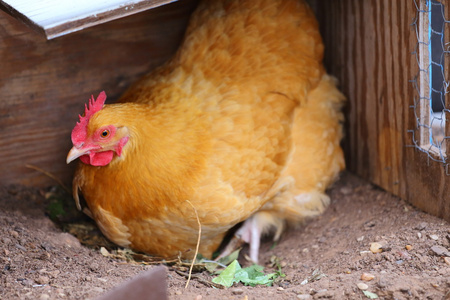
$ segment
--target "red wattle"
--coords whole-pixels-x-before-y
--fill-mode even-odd
[[[114,154],[114,152],[112,151],[105,151],[103,152],[99,152],[90,154],[90,164],[94,166],[105,166],[110,163],[113,158]]]
[[[105,151],[103,152],[92,152],[88,155],[84,155],[80,157],[80,159],[83,163],[92,165],[93,166],[105,166],[110,163],[113,158],[115,152],[111,151]]]

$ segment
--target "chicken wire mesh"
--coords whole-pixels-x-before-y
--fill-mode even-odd
[[[448,162],[446,152],[446,140],[450,137],[446,135],[445,126],[447,115],[450,111],[448,106],[445,105],[447,95],[450,91],[448,76],[448,71],[444,63],[450,52],[450,43],[447,42],[448,38],[450,22],[447,12],[450,1],[422,0],[413,0],[417,11],[412,25],[415,31],[417,39],[416,47],[413,53],[415,56],[419,69],[418,73],[412,82],[416,92],[412,107],[416,121],[416,129],[408,131],[412,133],[414,146],[417,149],[427,154],[430,160],[437,161],[443,163],[448,171]]]

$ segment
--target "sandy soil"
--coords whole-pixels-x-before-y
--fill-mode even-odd
[[[381,299],[450,299],[450,223],[416,210],[408,204],[348,173],[344,173],[339,181],[330,191],[332,202],[325,214],[294,230],[288,230],[275,246],[270,240],[263,243],[261,251],[261,262],[267,272],[275,270],[271,261],[277,258],[285,277],[280,279],[271,287],[262,286],[250,287],[239,284],[227,289],[216,289],[207,283],[213,277],[206,271],[196,273],[188,288],[184,288],[187,279],[175,271],[179,266],[170,264],[167,268],[168,296],[172,299],[370,299],[362,291],[367,291],[377,295]],[[113,250],[98,234],[98,230],[83,223],[78,214],[70,214],[59,218],[58,225],[47,217],[55,212],[48,205],[56,200],[48,190],[35,190],[18,186],[0,187],[0,260],[1,264],[0,283],[0,299],[95,299],[124,281],[155,267],[103,256],[100,252],[100,245]],[[375,242],[381,243],[383,251],[375,254],[370,251],[370,245]],[[71,234],[65,232],[61,228],[77,234],[81,240],[90,246],[84,246]],[[245,266],[250,264],[244,258],[246,249],[242,249],[240,263]],[[317,280],[310,279],[314,271],[326,275]],[[364,273],[368,273],[374,277],[371,281],[360,279]],[[71,200],[66,199],[63,208],[71,205]]]

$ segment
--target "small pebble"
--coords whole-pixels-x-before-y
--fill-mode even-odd
[[[430,247],[430,249],[438,256],[450,256],[450,251],[449,251],[444,247],[437,245]]]
[[[202,300],[202,295],[197,295],[195,299],[196,300]]]
[[[406,250],[410,251],[408,250],[411,250],[413,247],[411,245],[407,245],[405,246]]]
[[[244,290],[239,288],[236,288],[231,291],[233,295],[240,295],[244,293]]]
[[[419,224],[415,227],[415,229],[420,231],[424,230],[427,226],[428,224],[425,222],[423,222]]]
[[[277,290],[280,291],[284,291],[284,288],[282,287],[278,287]]]
[[[383,251],[382,249],[382,245],[379,243],[378,243],[375,242],[370,244],[370,251],[375,254],[377,253],[381,253]]]
[[[177,295],[181,295],[182,293],[182,292],[178,290],[174,293]]]
[[[299,294],[298,296],[297,294],[297,299],[306,300],[312,300],[313,298],[311,295],[307,294]]]
[[[102,247],[100,248],[100,252],[103,256],[107,257],[111,255],[110,254],[108,250],[106,248]]]
[[[358,242],[362,242],[364,240],[365,236],[360,236],[362,237],[358,237],[357,240]]]
[[[368,289],[368,285],[364,283],[358,283],[357,286],[360,290],[366,290]]]
[[[450,257],[444,257],[444,262],[448,265],[450,265]]]
[[[435,235],[429,235],[430,239],[434,240],[438,240],[439,238],[439,236]]]
[[[36,280],[35,278],[36,283],[44,285],[44,284],[48,284],[50,280],[49,277],[45,276],[39,276]]]
[[[14,237],[14,238],[18,238],[19,234],[17,231],[11,230],[10,233],[10,235]]]
[[[422,234],[419,232],[418,231],[417,235],[420,240],[422,238]]]
[[[374,279],[376,277],[372,274],[368,273],[363,273],[361,276],[361,280],[368,281],[370,281]]]

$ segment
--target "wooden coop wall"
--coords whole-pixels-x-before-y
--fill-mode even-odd
[[[141,13],[94,27],[49,41],[42,35],[32,30],[14,18],[0,11],[0,185],[23,184],[37,186],[45,186],[56,182],[40,172],[27,168],[26,164],[33,165],[51,173],[66,183],[70,183],[74,165],[66,165],[65,158],[71,147],[70,133],[91,94],[97,96],[100,91],[105,90],[108,96],[107,102],[113,102],[129,85],[143,74],[161,64],[173,54],[179,45],[187,24],[188,19],[196,4],[197,0],[183,0]]]
[[[434,215],[450,220],[450,176],[446,174],[443,164],[430,161],[426,154],[414,148],[411,134],[407,130],[415,128],[414,112],[411,108],[416,92],[411,82],[418,73],[419,69],[416,58],[412,53],[416,48],[417,40],[416,33],[412,25],[417,11],[414,0],[401,1],[383,0],[314,0],[312,4],[317,13],[326,48],[325,63],[328,71],[339,79],[342,90],[348,98],[348,104],[346,110],[346,136],[344,144],[348,169],[388,191],[412,203],[417,207]]]

